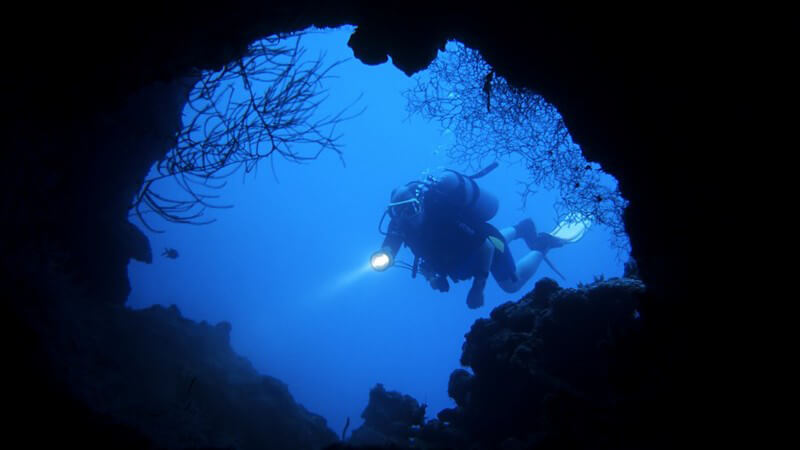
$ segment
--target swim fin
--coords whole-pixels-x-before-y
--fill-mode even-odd
[[[582,239],[591,225],[591,221],[579,213],[573,213],[568,215],[559,223],[557,227],[547,234],[553,236],[549,239],[553,241],[550,248],[556,248],[566,244],[575,243]],[[566,280],[566,278],[555,266],[550,260],[545,251],[542,259],[549,265],[551,269],[563,279]]]
[[[585,234],[591,226],[591,221],[579,213],[573,213],[566,216],[549,234],[567,243],[575,243],[582,239]]]

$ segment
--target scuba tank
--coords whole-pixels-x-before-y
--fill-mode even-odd
[[[451,169],[444,169],[437,175],[426,174],[421,181],[413,181],[392,191],[392,199],[399,190],[405,188],[409,190],[413,189],[415,198],[420,199],[425,196],[437,207],[452,210],[464,220],[473,223],[487,222],[495,216],[499,207],[499,202],[496,196],[487,191],[481,189],[474,180],[482,177],[494,170],[499,164],[495,162],[473,175],[466,175]],[[386,235],[382,225],[387,215],[391,216],[391,207],[394,203],[390,203],[390,207],[386,209],[378,225],[379,234]],[[408,202],[410,198],[404,202],[395,202],[398,204]]]
[[[445,204],[455,209],[464,220],[474,223],[490,221],[496,214],[499,207],[499,202],[496,196],[485,190],[481,189],[475,180],[489,173],[497,167],[499,163],[495,162],[473,175],[466,175],[451,169],[445,169],[437,176],[429,175],[427,180],[430,184],[431,188],[427,195],[434,194],[436,203]]]

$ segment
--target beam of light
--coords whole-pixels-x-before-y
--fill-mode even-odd
[[[375,273],[369,261],[356,268],[341,274],[321,289],[319,297],[324,298],[328,298],[337,295],[363,278],[370,273]]]

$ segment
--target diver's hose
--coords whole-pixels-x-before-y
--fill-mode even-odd
[[[395,261],[393,265],[393,267],[397,267],[402,268],[408,270],[413,270],[413,266],[410,264],[403,261]]]
[[[388,210],[389,209],[385,210],[382,216],[378,225],[378,230],[380,234],[384,235],[384,236],[388,234],[388,228],[386,232],[385,233],[382,229],[382,225],[385,219],[385,218],[388,214]]]

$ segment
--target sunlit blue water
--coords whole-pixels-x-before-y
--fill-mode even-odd
[[[328,80],[332,108],[342,107],[363,93],[360,104],[368,107],[364,114],[338,128],[344,135],[346,168],[332,152],[306,165],[295,165],[276,159],[277,182],[266,165],[255,177],[233,177],[219,201],[236,207],[208,212],[217,222],[201,226],[156,223],[165,233],[148,233],[156,257],[152,265],[130,262],[129,273],[133,288],[128,304],[134,308],[176,304],[186,318],[214,323],[224,320],[232,323],[232,346],[260,371],[286,381],[296,400],[312,411],[323,415],[331,428],[339,433],[349,415],[352,429],[361,423],[360,414],[367,403],[369,389],[378,382],[428,403],[428,416],[454,404],[447,396],[448,376],[458,366],[463,337],[475,319],[487,316],[493,307],[522,296],[503,293],[492,279],[487,285],[485,307],[472,311],[465,306],[468,283],[455,284],[446,295],[432,290],[421,277],[411,280],[409,272],[395,268],[379,274],[366,268],[370,254],[382,244],[377,225],[393,187],[419,177],[423,169],[450,165],[442,150],[450,137],[418,117],[406,122],[405,101],[399,93],[413,82],[390,63],[369,67],[354,59],[337,68],[338,79]],[[537,279],[547,276],[558,280],[563,287],[591,281],[597,276],[621,276],[625,256],[610,247],[608,230],[594,227],[579,243],[550,252],[550,258],[569,280],[563,282],[544,264],[523,291],[531,290]],[[525,178],[524,168],[502,166],[480,181],[481,187],[499,196],[502,205],[492,223],[499,228],[515,224],[524,217],[532,217],[541,230],[555,227],[554,194],[540,191],[522,211],[517,181]],[[347,45],[348,29],[305,37],[311,55],[326,49],[331,60],[353,57]],[[177,249],[181,256],[174,260],[158,256],[166,246]],[[510,246],[516,258],[524,255],[525,245],[517,240]],[[411,262],[413,256],[404,248],[398,258]]]

